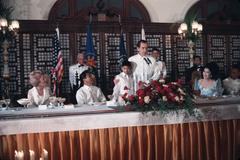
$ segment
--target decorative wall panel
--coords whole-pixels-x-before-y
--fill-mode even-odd
[[[118,61],[120,57],[120,34],[110,33],[105,33],[104,40],[105,41],[104,50],[106,63],[105,67],[106,83],[107,86],[106,87],[108,93],[111,94],[112,90],[113,86],[114,88],[113,80],[115,76],[121,72],[120,68],[121,68]],[[124,33],[124,43],[125,41],[126,42],[126,37]],[[126,43],[125,44],[125,48],[126,47]]]
[[[230,57],[229,56],[230,60],[229,58],[230,64],[230,66],[235,64],[240,63],[240,35],[233,35],[229,36],[230,41],[229,46],[229,55]]]
[[[22,88],[23,93],[22,94],[26,95],[29,88],[31,87],[29,83],[29,79],[28,77],[29,73],[33,70],[33,67],[34,63],[31,63],[32,59],[31,58],[31,42],[30,44],[31,40],[31,35],[29,34],[23,34],[22,37],[22,57],[24,57],[22,61],[23,63],[22,67],[24,68],[22,68],[23,74],[23,79],[24,83],[22,84],[23,90]]]
[[[21,80],[22,82],[21,76],[20,59],[21,61],[19,46],[19,36],[14,37],[16,38],[10,44],[8,51],[9,53],[9,63],[10,79],[10,93],[21,94]]]
[[[171,37],[173,36],[169,35],[165,35],[165,42],[164,40],[165,48],[165,55],[166,55],[165,59],[163,58],[162,60],[166,63],[167,73],[167,77],[171,77],[171,73],[173,69],[172,68],[172,62],[173,58],[174,54],[173,56],[172,46]]]
[[[220,69],[220,75],[221,73],[223,77],[226,72],[227,72],[227,49],[226,40],[226,36],[222,35],[208,35],[207,38],[207,44],[208,52],[207,54],[208,58],[208,62],[216,62],[218,65]]]

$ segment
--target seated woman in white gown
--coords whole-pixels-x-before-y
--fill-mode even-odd
[[[78,90],[76,94],[76,98],[77,102],[79,105],[86,104],[95,104],[101,102],[106,102],[106,99],[103,93],[99,87],[95,86],[96,80],[94,75],[88,70],[85,71],[80,74],[80,78],[81,84],[80,82],[81,87]]]
[[[50,85],[50,79],[48,75],[47,74],[43,74],[41,71],[37,70],[33,71],[29,74],[29,79],[30,83],[33,87],[28,92],[28,98],[30,102],[29,106],[36,106],[40,105],[49,104],[49,97],[51,96]]]
[[[202,75],[203,75],[203,78],[195,81],[194,90],[196,94],[196,95],[206,97],[211,97],[220,96],[222,91],[221,83],[219,79],[218,80],[214,80],[218,78],[216,77],[218,70],[218,66],[214,66],[216,65],[212,63],[209,63],[204,67]]]

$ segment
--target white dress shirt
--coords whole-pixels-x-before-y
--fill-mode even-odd
[[[235,94],[240,93],[240,79],[233,79],[230,77],[229,77],[223,80],[223,86],[225,90],[227,93],[228,94]]]
[[[119,73],[121,74],[116,75],[115,79],[119,80],[118,81],[117,85],[116,83],[113,89],[113,99],[114,101],[122,103],[123,101],[122,97],[126,92],[128,95],[132,95],[133,93],[133,79],[132,75],[128,75],[123,72]]]
[[[157,66],[160,71],[160,78],[166,78],[167,74],[166,66],[164,62],[162,61],[157,61],[156,64],[157,62]]]
[[[100,88],[99,88],[95,86],[90,86],[84,85],[79,89],[78,90],[76,94],[76,97],[77,103],[81,105],[82,104],[94,104],[96,102],[105,102],[106,100],[106,99]]]
[[[90,68],[86,65],[74,64],[76,65],[71,65],[69,68],[69,79],[72,89],[74,84],[75,86],[76,84],[76,72],[80,78],[80,74],[84,71],[89,69]],[[80,86],[80,80],[78,85]]]
[[[156,61],[153,57],[147,55],[145,56],[144,57],[139,54],[136,54],[128,59],[132,64],[133,72],[134,90],[136,91],[138,88],[138,82],[140,81],[144,82],[149,83],[149,81],[154,80],[158,80],[160,77],[160,71],[157,66]]]
[[[31,88],[28,92],[28,96],[27,96],[30,101],[30,105],[36,105],[36,106],[40,105],[44,105],[49,103],[49,97],[51,96],[51,92],[49,87],[45,87],[43,90],[43,94],[42,96],[40,95],[39,94],[36,87]]]

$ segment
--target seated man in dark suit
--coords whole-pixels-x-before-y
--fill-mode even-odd
[[[194,56],[193,59],[193,66],[187,69],[185,73],[185,84],[190,86],[190,88],[192,88],[192,84],[193,86],[195,80],[201,78],[201,73],[203,69],[201,57],[199,56]]]

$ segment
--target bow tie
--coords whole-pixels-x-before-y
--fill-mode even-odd
[[[150,64],[152,64],[151,60],[147,57],[144,57],[145,62],[149,65]]]
[[[78,67],[83,67],[84,65],[83,64],[79,64]]]

